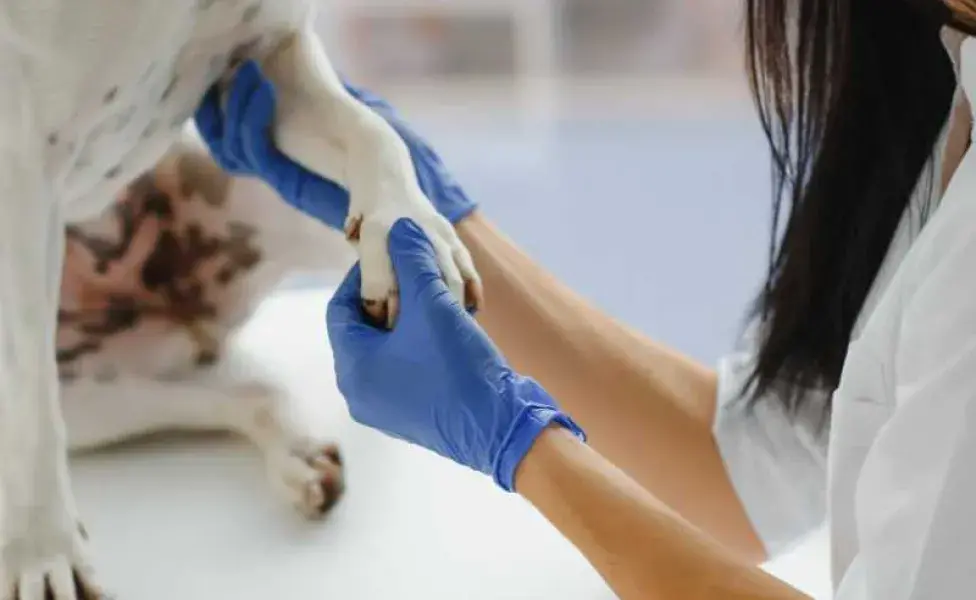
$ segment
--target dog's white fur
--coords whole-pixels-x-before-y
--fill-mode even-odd
[[[386,235],[394,221],[405,216],[414,218],[431,238],[450,288],[461,298],[465,283],[478,280],[471,261],[449,224],[434,211],[419,188],[405,145],[385,122],[346,93],[311,29],[311,0],[0,0],[0,243],[3,249],[0,265],[0,488],[4,497],[0,519],[0,599],[36,600],[98,597],[99,584],[80,530],[66,462],[67,440],[60,406],[55,351],[56,319],[66,223],[98,214],[130,179],[152,167],[176,139],[207,88],[225,75],[232,52],[245,46],[277,88],[279,103],[275,135],[282,151],[314,171],[337,180],[351,191],[350,217],[362,220],[358,248],[363,271],[363,298],[380,301],[395,296],[394,278],[386,249]],[[208,395],[206,416],[224,425],[220,407],[239,393],[219,382],[199,383],[196,396]],[[78,395],[96,405],[108,392],[95,386]],[[172,392],[160,389],[159,406],[176,407]],[[141,381],[130,389],[146,397],[152,391]]]
[[[252,233],[249,243],[256,253],[255,262],[239,273],[229,285],[218,284],[215,274],[226,256],[196,259],[190,278],[204,287],[204,294],[214,313],[188,323],[146,316],[120,330],[106,335],[86,336],[68,318],[59,319],[58,348],[71,348],[87,340],[97,340],[97,347],[58,364],[62,373],[62,403],[69,451],[86,451],[164,430],[229,431],[245,436],[263,452],[272,489],[307,517],[319,517],[341,494],[343,477],[335,449],[302,413],[303,406],[278,387],[275,377],[235,347],[234,337],[266,297],[287,277],[306,273],[338,283],[356,257],[342,235],[285,204],[270,187],[254,178],[231,177],[217,167],[194,136],[187,135],[148,173],[139,178],[153,183],[133,186],[119,197],[118,204],[128,204],[132,215],[140,212],[139,204],[149,193],[164,197],[174,210],[176,229],[199,228],[207,238],[218,238],[234,227],[245,227]],[[141,235],[113,264],[107,276],[116,287],[110,291],[94,289],[95,297],[138,290],[147,252],[158,240],[158,232]],[[77,310],[76,297],[103,279],[75,241],[68,253],[62,287],[61,308],[64,314]],[[116,243],[124,227],[114,211],[74,225],[77,230]],[[213,356],[213,364],[199,365],[201,351]],[[97,318],[106,312],[104,307],[87,310]]]

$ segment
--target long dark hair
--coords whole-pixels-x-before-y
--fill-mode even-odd
[[[887,0],[746,0],[746,49],[750,82],[773,158],[773,226],[768,277],[755,302],[753,317],[762,323],[757,361],[747,388],[751,402],[770,392],[794,412],[814,388],[831,393],[838,383],[853,327],[913,193],[926,171],[951,109],[955,86],[954,70],[940,39],[940,23],[925,17],[909,1]]]

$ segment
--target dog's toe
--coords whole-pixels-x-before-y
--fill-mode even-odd
[[[314,476],[306,484],[306,501],[302,512],[312,518],[317,518],[326,514],[339,500],[344,490],[344,481],[341,456],[337,446],[329,444],[316,449],[313,453],[304,455],[305,461],[314,472]]]
[[[317,519],[322,517],[334,507],[343,494],[345,487],[341,453],[335,444],[319,444],[301,443],[298,448],[293,449],[282,455],[272,462],[270,475],[277,489],[296,510],[309,519]]]

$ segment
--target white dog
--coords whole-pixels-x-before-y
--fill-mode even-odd
[[[311,515],[326,509],[341,489],[340,459],[334,449],[290,428],[281,418],[276,394],[262,383],[218,377],[193,365],[218,360],[221,342],[282,272],[260,256],[274,256],[282,241],[298,250],[280,255],[282,263],[317,256],[344,261],[340,245],[322,227],[294,214],[266,191],[234,196],[254,201],[252,217],[217,216],[207,227],[177,229],[163,202],[137,190],[146,180],[135,181],[128,194],[144,198],[141,218],[123,214],[139,202],[124,202],[113,218],[96,219],[126,185],[155,165],[181,136],[186,122],[209,87],[226,76],[237,58],[256,58],[278,91],[275,139],[284,152],[313,171],[336,180],[351,191],[350,226],[363,270],[363,300],[395,315],[396,284],[386,250],[386,234],[398,217],[413,217],[431,238],[449,287],[459,296],[480,288],[471,260],[449,223],[437,214],[421,192],[405,145],[385,121],[346,93],[311,28],[311,0],[1,0],[0,102],[2,209],[0,216],[0,445],[0,600],[71,600],[103,597],[91,563],[73,497],[67,465],[68,438],[62,413],[57,355],[68,392],[65,399],[73,446],[91,446],[163,426],[237,429],[264,448],[273,479],[292,502]],[[85,223],[71,231],[68,253],[98,276],[66,279],[60,331],[57,322],[67,224]],[[112,279],[141,248],[152,248],[142,258],[141,289],[126,289],[126,279]],[[199,192],[188,211],[211,209],[221,196]],[[157,238],[147,247],[126,230],[99,230],[118,223]],[[201,255],[217,287],[202,286]],[[155,347],[136,346],[148,334]],[[206,218],[185,217],[184,225]]]

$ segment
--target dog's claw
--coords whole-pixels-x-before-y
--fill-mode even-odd
[[[376,325],[389,327],[389,300],[385,299],[383,300],[363,299],[363,307],[364,311],[370,320]]]
[[[464,304],[466,309],[473,312],[478,310],[483,307],[484,301],[484,293],[483,288],[480,282],[474,279],[464,279]]]

